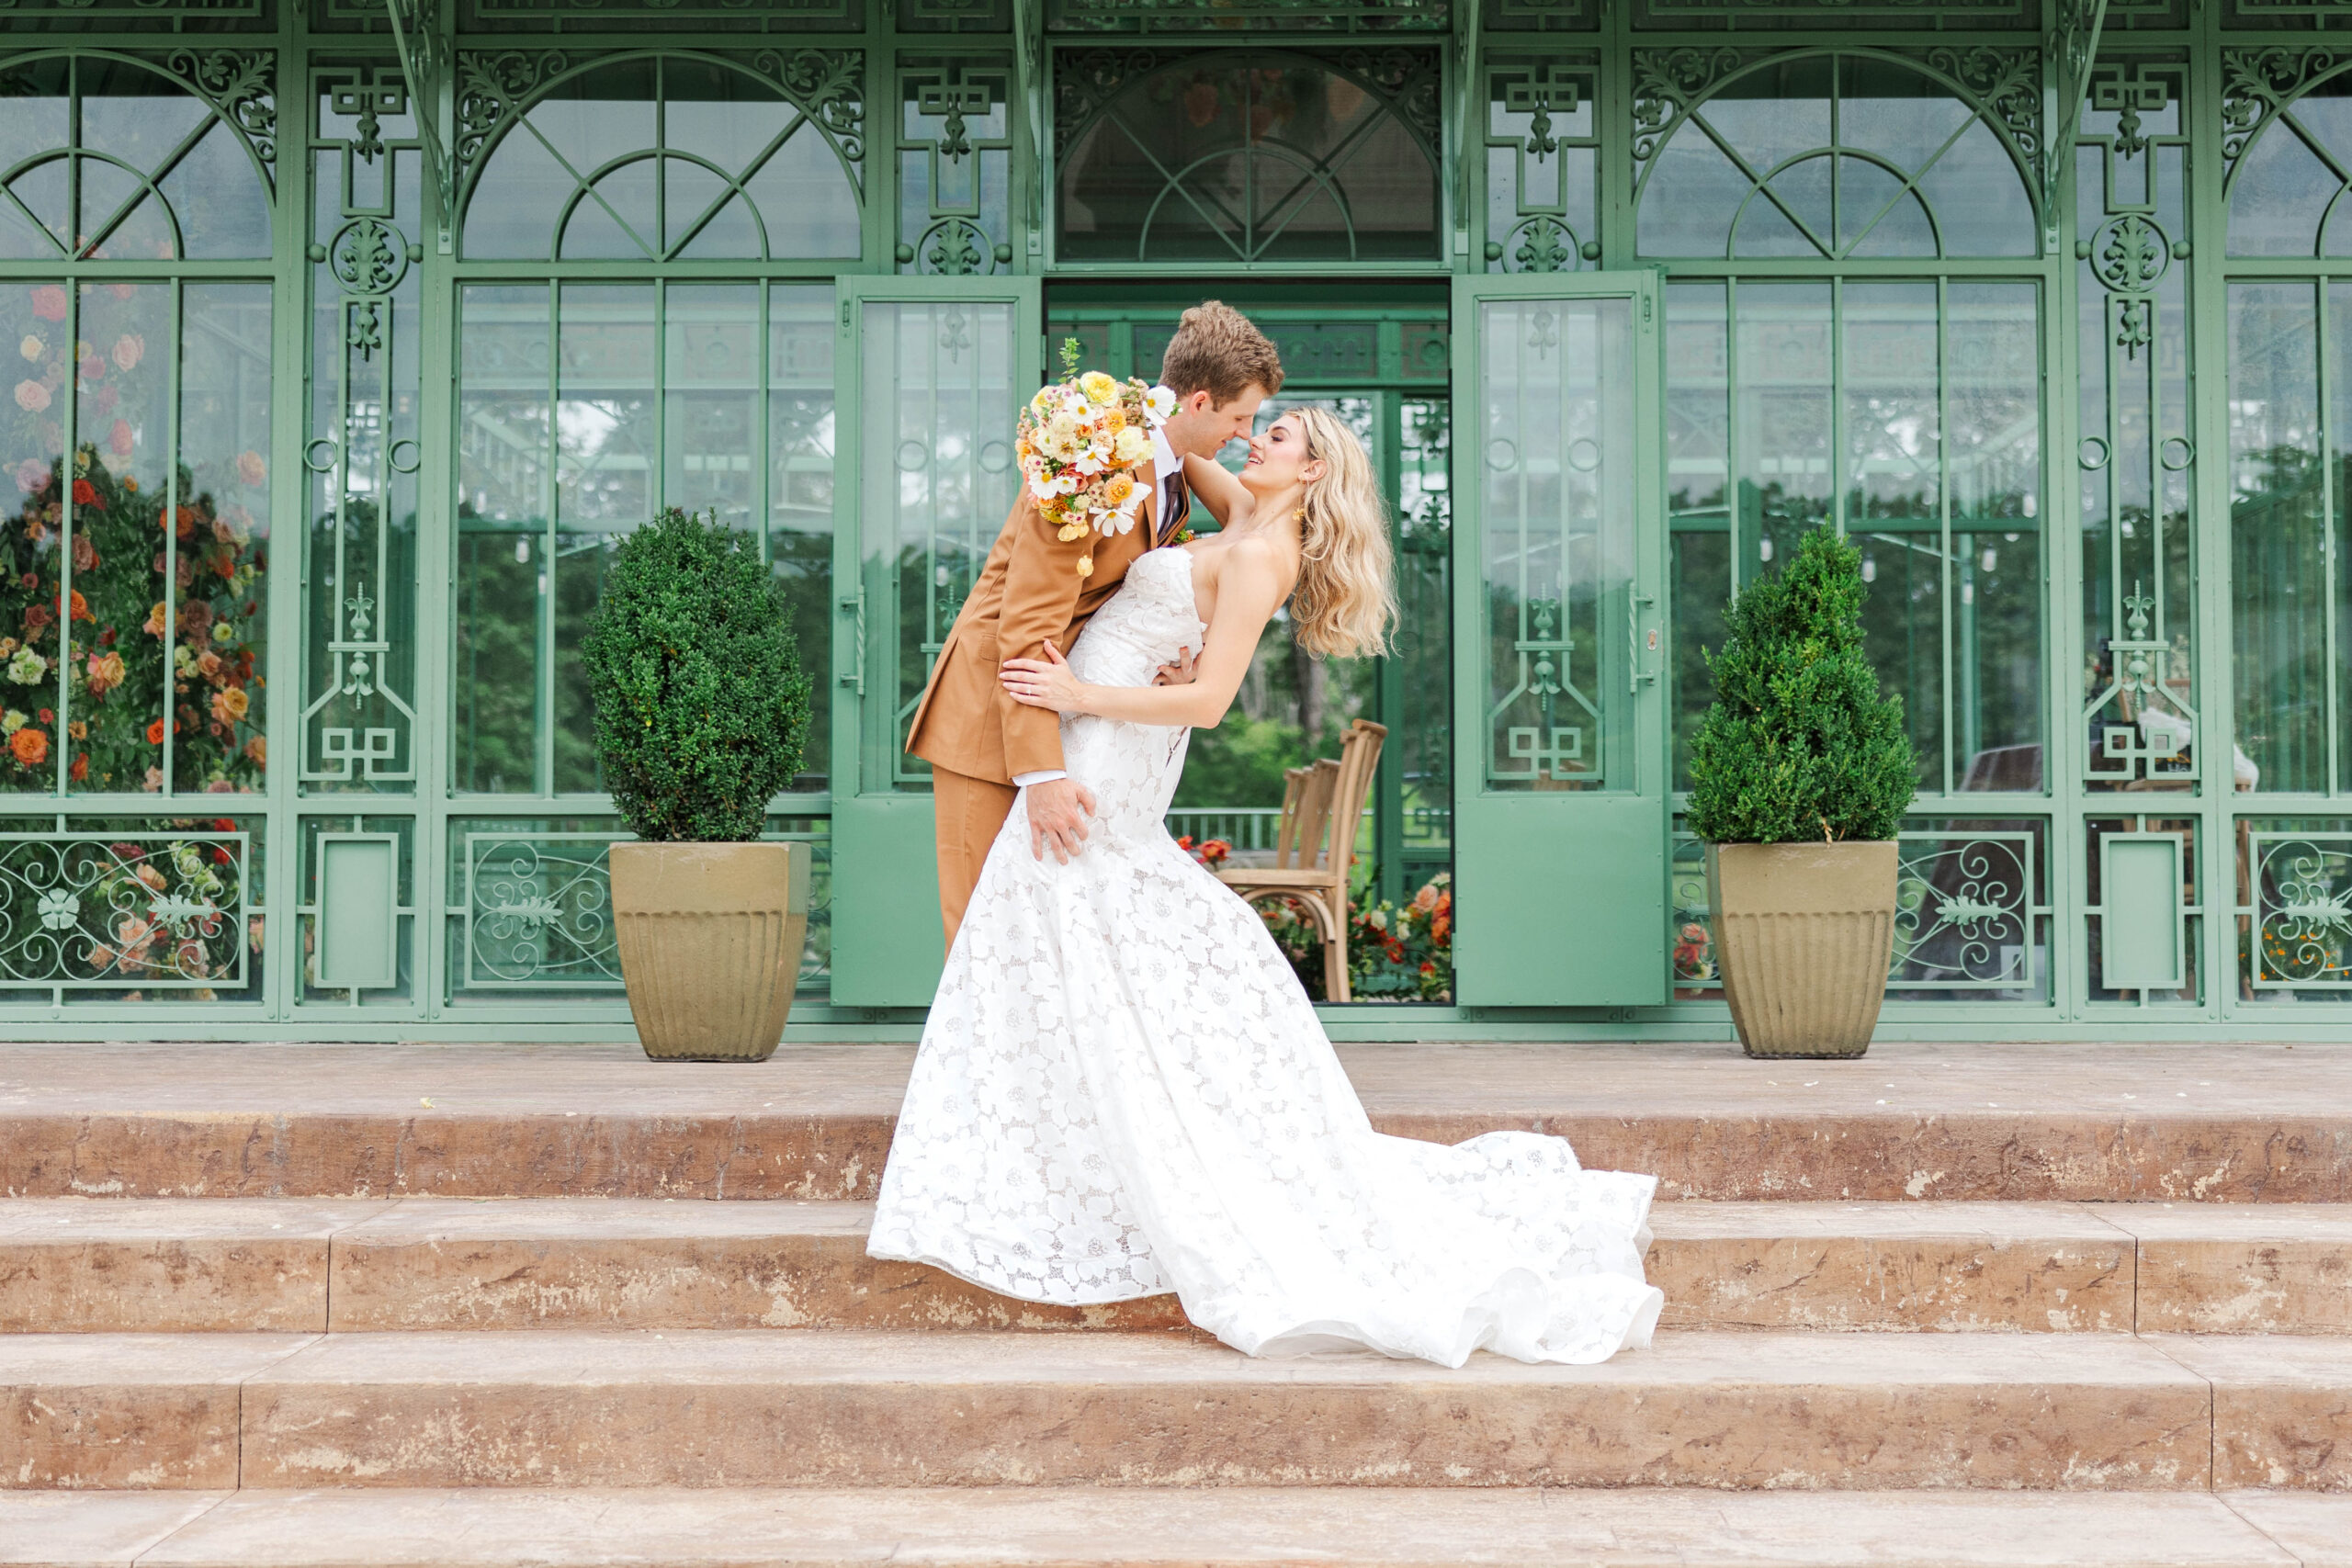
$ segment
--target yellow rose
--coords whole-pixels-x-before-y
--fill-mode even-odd
[[[1114,507],[1124,503],[1133,492],[1136,487],[1131,479],[1123,473],[1112,478],[1102,488],[1103,498],[1108,504]]]
[[[1110,404],[1116,395],[1117,384],[1109,375],[1097,371],[1086,373],[1079,378],[1079,385],[1090,401],[1097,406]]]

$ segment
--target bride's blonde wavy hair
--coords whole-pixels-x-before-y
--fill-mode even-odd
[[[1289,602],[1295,638],[1312,654],[1322,657],[1354,657],[1385,652],[1396,615],[1388,518],[1369,457],[1353,431],[1327,409],[1306,406],[1289,410],[1281,417],[1296,421],[1304,434],[1308,460],[1324,464],[1324,476],[1306,485],[1301,526],[1302,560],[1299,579]]]

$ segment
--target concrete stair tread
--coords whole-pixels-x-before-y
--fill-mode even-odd
[[[1567,1134],[1594,1167],[1655,1171],[1666,1197],[2352,1201],[2352,1064],[2339,1053],[2274,1044],[2082,1046],[1884,1044],[1859,1062],[1753,1063],[1724,1045],[1342,1045],[1341,1058],[1385,1132],[1451,1142],[1502,1127]],[[854,1198],[870,1195],[884,1162],[912,1050],[883,1044],[790,1046],[764,1065],[650,1064],[631,1045],[246,1046],[0,1044],[0,1196],[578,1195]]]
[[[1158,1491],[1077,1488],[919,1490],[344,1490],[198,1494],[0,1494],[0,1563],[198,1568],[843,1568],[854,1564],[1175,1568],[1179,1565],[1517,1568],[1531,1562],[1578,1562],[1596,1568],[2339,1568],[2352,1558],[2352,1497],[2256,1494],[2104,1496],[2041,1494],[1498,1490],[1416,1491],[1375,1487]]]
[[[2222,1483],[2352,1487],[2352,1341],[2265,1340],[2299,1375],[2189,1363],[2210,1346],[2193,1337],[1667,1332],[1654,1348],[1592,1367],[1530,1366],[1481,1355],[1458,1371],[1363,1353],[1255,1360],[1189,1334],[526,1331],[253,1336],[0,1336],[0,1388],[23,1415],[24,1484],[261,1485],[947,1484],[1646,1484],[2199,1488]],[[118,1444],[76,1435],[130,1431]]]
[[[863,1249],[872,1205],[851,1201],[413,1198],[376,1200],[48,1198],[0,1200],[0,1331],[390,1330],[530,1327],[1175,1327],[1184,1320],[1172,1297],[1077,1310],[1012,1302],[930,1269],[868,1259]],[[1650,1276],[1666,1292],[1670,1326],[1840,1329],[2352,1333],[2352,1204],[1683,1201],[1656,1207]]]

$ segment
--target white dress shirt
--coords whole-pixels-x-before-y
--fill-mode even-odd
[[[1159,524],[1159,509],[1164,499],[1169,478],[1182,471],[1182,459],[1177,456],[1158,426],[1150,431],[1153,457],[1154,486],[1148,516],[1137,525],[1157,530]],[[1022,788],[1067,777],[1065,770],[1053,769],[1019,773],[1013,776],[1014,786]]]

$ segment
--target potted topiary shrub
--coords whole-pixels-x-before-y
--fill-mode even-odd
[[[1897,880],[1896,829],[1914,795],[1916,764],[1898,697],[1883,694],[1865,654],[1860,615],[1864,591],[1859,549],[1825,527],[1808,533],[1787,567],[1740,592],[1730,609],[1724,648],[1709,660],[1718,693],[1693,743],[1689,822],[1705,850],[1719,972],[1738,1034],[1750,1057],[1852,1057],[1866,1052],[1880,1010],[1891,951]]]
[[[762,1061],[776,1049],[793,999],[806,935],[810,846],[760,840],[769,800],[798,772],[809,720],[809,683],[801,670],[782,587],[762,563],[752,537],[672,507],[620,543],[582,647],[602,769],[618,813],[638,840],[610,846],[610,886],[623,976],[643,1048],[654,1059]]]

